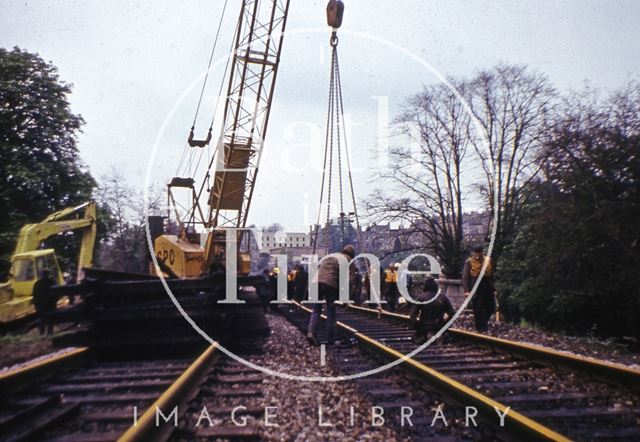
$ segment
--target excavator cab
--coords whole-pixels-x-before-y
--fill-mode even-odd
[[[18,319],[33,312],[33,306],[31,302],[31,296],[33,291],[33,287],[39,276],[42,270],[47,269],[51,272],[51,276],[58,285],[63,284],[63,278],[53,249],[43,249],[26,252],[13,255],[12,260],[10,277],[7,283],[0,284],[0,304],[3,306],[0,309],[0,323]]]
[[[16,297],[31,296],[33,290],[33,286],[44,268],[49,270],[53,279],[58,285],[62,285],[64,281],[53,249],[43,249],[14,255],[12,259],[11,272],[13,283],[13,287]]]

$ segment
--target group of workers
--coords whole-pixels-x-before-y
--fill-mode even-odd
[[[287,294],[291,294],[293,300],[300,302],[307,298],[308,284],[308,272],[302,264],[297,264],[287,275]],[[276,267],[272,270],[267,269],[263,270],[262,276],[263,280],[257,287],[257,293],[262,303],[264,311],[267,312],[270,301],[277,298],[277,282],[280,269]]]
[[[453,306],[446,294],[439,290],[438,282],[431,276],[426,278],[422,284],[412,287],[411,281],[405,280],[414,300],[419,302],[411,305],[410,314],[410,322],[416,332],[415,343],[421,344],[427,341],[431,335],[438,332],[455,314]],[[490,258],[483,255],[483,246],[475,246],[470,257],[466,260],[463,271],[463,288],[466,296],[474,295],[471,302],[474,313],[476,329],[481,332],[487,331],[489,319],[496,310],[496,292],[493,280],[493,264]],[[335,303],[339,298],[339,262],[337,258],[329,257],[320,263],[317,276],[319,299],[325,301],[327,321],[326,326],[326,345],[335,345],[336,333],[336,308]],[[398,266],[393,264],[384,273],[383,293],[389,311],[396,311],[400,295],[398,287]],[[308,328],[307,337],[310,344],[316,346],[320,345],[318,338],[318,329],[323,307],[323,303],[314,303]],[[364,289],[367,295],[371,288],[368,272],[362,279],[356,271],[350,271],[351,278],[364,281],[363,286],[355,285],[357,294],[362,294]],[[355,251],[352,245],[347,245],[341,252],[349,262],[355,257]],[[350,280],[350,291],[355,287]]]
[[[421,285],[413,284],[408,275],[403,275],[406,279],[401,282],[407,285],[414,300],[420,302],[411,305],[410,321],[416,332],[415,340],[419,345],[428,339],[430,334],[439,331],[456,312],[447,296],[439,290],[437,281],[432,277],[427,277]],[[487,331],[489,319],[496,310],[496,292],[493,280],[493,264],[490,258],[484,256],[482,246],[475,246],[470,257],[466,261],[463,269],[462,282],[465,296],[473,295],[471,304],[473,309],[476,329],[481,332]],[[319,299],[326,304],[327,326],[327,345],[334,344],[336,336],[336,308],[335,303],[339,298],[340,268],[338,259],[330,256],[321,261],[316,277]],[[55,283],[49,270],[44,269],[33,287],[33,302],[39,318],[38,326],[41,334],[52,334],[53,326],[49,319],[50,313],[55,311],[57,299],[49,295],[51,288]],[[382,297],[386,302],[386,309],[392,312],[396,311],[400,297],[398,263],[390,265],[383,273]],[[287,293],[291,293],[294,300],[300,302],[308,298],[308,272],[302,264],[297,264],[287,276]],[[349,273],[349,294],[359,304],[368,299],[372,289],[369,272],[365,272],[363,277],[352,264]],[[266,313],[271,300],[276,298],[279,269],[263,271],[263,282],[256,287]],[[318,332],[323,303],[314,303],[307,333],[308,340],[313,345],[319,345]],[[355,251],[353,245],[346,245],[341,252],[348,262],[354,259]]]

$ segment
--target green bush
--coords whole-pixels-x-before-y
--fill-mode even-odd
[[[598,105],[585,99],[570,101],[564,114],[549,137],[544,154],[544,177],[526,188],[528,203],[515,240],[505,251],[498,268],[501,308],[508,319],[517,321],[522,319],[549,329],[614,336],[640,336],[640,192],[640,86],[634,82],[627,90]]]

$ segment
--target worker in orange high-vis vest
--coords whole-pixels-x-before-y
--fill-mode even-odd
[[[390,264],[387,270],[385,270],[385,298],[387,302],[386,306],[389,311],[394,312],[397,308],[399,296],[398,284],[398,274],[399,262],[394,264]]]

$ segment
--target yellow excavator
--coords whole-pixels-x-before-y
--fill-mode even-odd
[[[83,279],[82,269],[93,267],[93,253],[96,237],[96,207],[94,202],[88,202],[78,206],[67,208],[52,214],[39,223],[25,225],[20,231],[15,251],[11,258],[11,268],[8,281],[0,284],[0,324],[18,319],[35,312],[32,302],[32,295],[33,287],[42,270],[47,269],[51,272],[51,276],[58,285],[62,285],[64,281],[55,253],[54,249],[39,249],[43,241],[54,235],[71,231],[82,231],[82,235],[78,263],[78,280]]]

